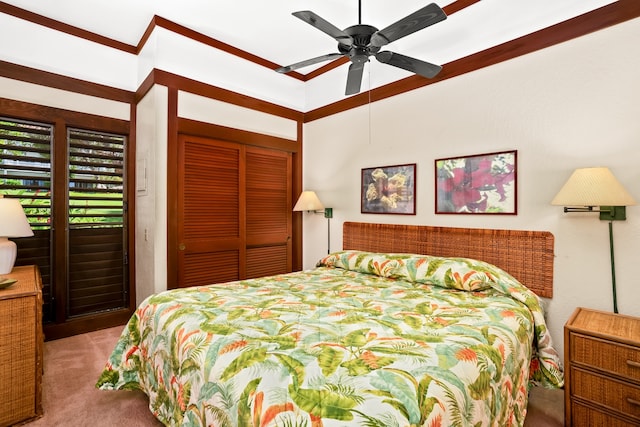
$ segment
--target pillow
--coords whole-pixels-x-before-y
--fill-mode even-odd
[[[479,291],[488,289],[499,283],[509,286],[518,286],[519,282],[503,270],[496,266],[483,261],[468,258],[448,257],[441,257],[409,254],[397,256],[398,265],[390,277],[398,278],[417,283],[425,283],[432,284],[447,288],[471,291]]]
[[[370,274],[409,281],[414,283],[431,284],[446,288],[470,291],[480,291],[495,287],[504,289],[522,287],[520,283],[508,273],[496,266],[483,261],[468,258],[452,257],[441,257],[412,254],[397,254],[377,253],[350,250],[332,253],[326,256],[317,263],[318,267],[322,266],[340,268]]]
[[[390,258],[387,254],[382,254],[351,250],[332,253],[321,259],[316,266],[318,267],[322,266],[340,268],[347,270],[356,271],[362,273],[372,274],[383,277],[389,277],[398,266],[398,261]]]

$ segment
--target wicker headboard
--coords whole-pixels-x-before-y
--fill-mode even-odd
[[[413,253],[438,256],[463,257],[477,259],[496,265],[509,273],[539,296],[551,298],[553,294],[554,236],[551,232],[537,231],[503,230],[404,225],[349,222],[343,224],[343,249],[396,253]]]

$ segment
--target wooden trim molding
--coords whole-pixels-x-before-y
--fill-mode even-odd
[[[292,189],[291,200],[296,201],[301,193],[304,189],[302,184],[303,180],[303,164],[302,160],[304,147],[303,143],[303,124],[300,120],[298,123],[298,151],[292,154]],[[303,223],[302,212],[293,212],[292,223],[292,271],[303,270],[302,231],[302,227]]]
[[[442,8],[447,15],[449,15],[453,14],[459,11],[476,3],[480,2],[480,0],[458,0]]]
[[[184,118],[177,118],[177,134],[185,134],[202,137],[213,138],[220,140],[235,142],[253,146],[294,153],[299,152],[301,144],[300,142],[250,131],[233,128],[220,125],[202,122]],[[301,123],[302,122],[298,122],[298,127]]]
[[[155,26],[160,27],[190,39],[238,57],[252,62],[258,65],[274,70],[280,67],[280,65],[218,40],[166,19],[155,15],[152,21]],[[291,76],[299,79],[304,80],[303,76],[298,73],[290,73]],[[138,49],[142,49],[142,45],[139,45]]]
[[[178,90],[174,88],[168,88],[168,95],[167,118],[167,189],[166,193],[167,199],[167,267],[166,271],[167,275],[167,289],[172,289],[177,285],[178,271],[178,256],[176,251],[178,247],[178,184],[177,180],[179,175],[178,166],[179,140],[179,127],[177,114],[178,108]]]
[[[40,15],[4,2],[0,2],[0,13],[4,13],[42,26],[51,29],[58,31],[77,37],[132,54],[137,54],[136,47],[77,27]]]
[[[86,113],[73,111],[10,99],[0,97],[0,110],[4,116],[9,117],[26,120],[43,121],[50,123],[54,123],[58,120],[62,120],[62,126],[78,127],[83,129],[110,132],[129,135],[131,131],[131,126],[129,121]],[[64,134],[62,139],[66,139],[66,134]]]
[[[11,79],[48,87],[82,94],[125,103],[133,103],[135,94],[133,92],[104,85],[74,78],[12,63],[0,60],[0,76]]]
[[[153,85],[157,84],[202,96],[273,115],[297,121],[302,121],[304,117],[303,113],[293,109],[225,89],[165,71],[157,69],[153,69],[138,90],[135,97],[137,101],[143,98],[146,93]]]

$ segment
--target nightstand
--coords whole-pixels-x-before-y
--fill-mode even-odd
[[[565,341],[565,426],[604,426],[611,427],[640,425],[640,318],[582,308],[577,308],[564,327]]]
[[[20,424],[42,416],[42,399],[43,342],[42,323],[42,285],[39,269],[35,266],[14,267],[11,273],[2,276],[5,278],[17,279],[16,283],[5,289],[0,289],[0,426]]]

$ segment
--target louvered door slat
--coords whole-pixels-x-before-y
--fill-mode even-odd
[[[287,258],[288,250],[286,243],[281,245],[274,245],[265,247],[247,248],[247,278],[253,278],[279,274],[287,272],[288,268]]]
[[[217,251],[213,257],[211,253],[192,253],[185,256],[185,263],[184,286],[198,286],[237,280],[240,274],[239,255],[238,251],[233,250],[229,251]]]
[[[124,262],[123,231],[121,227],[103,227],[98,226],[89,228],[69,228],[69,251],[68,262],[69,266],[68,289],[68,315],[72,317],[101,311],[110,310],[124,307],[126,303],[126,272]]]
[[[239,196],[238,198],[240,153],[237,148],[216,146],[211,144],[188,141],[184,145],[184,163],[185,161],[183,192],[183,236],[185,240],[207,238],[238,237],[240,228],[238,213],[239,207]]]

